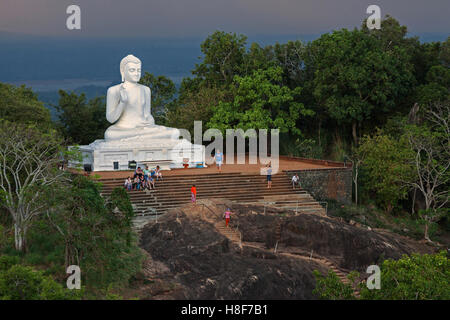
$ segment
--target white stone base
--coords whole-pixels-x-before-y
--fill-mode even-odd
[[[90,164],[93,171],[104,171],[129,170],[129,161],[136,161],[138,166],[144,167],[143,162],[155,161],[155,167],[157,162],[163,160],[170,160],[170,162],[166,161],[162,161],[161,169],[165,170],[175,168],[183,168],[183,163],[188,163],[190,167],[194,167],[198,164],[205,165],[205,147],[201,145],[195,145],[186,140],[159,141],[131,140],[125,140],[109,142],[102,140],[97,140],[89,145],[78,146],[83,155],[82,165],[86,164]],[[118,169],[114,169],[114,162],[118,162]],[[69,163],[69,166],[76,167],[77,163]]]

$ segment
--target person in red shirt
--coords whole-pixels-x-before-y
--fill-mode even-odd
[[[195,184],[191,187],[191,199],[192,203],[196,203],[196,194],[197,192]]]

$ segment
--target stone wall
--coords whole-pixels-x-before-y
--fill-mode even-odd
[[[317,200],[323,200],[332,199],[348,204],[352,202],[352,169],[347,167],[347,168],[312,169],[306,170],[295,170],[283,171],[291,178],[296,173],[298,173],[300,180],[300,186],[307,191]]]

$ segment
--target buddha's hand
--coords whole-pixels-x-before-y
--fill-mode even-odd
[[[125,88],[122,86],[121,85],[120,92],[120,102],[123,102],[121,103],[126,104],[128,102],[128,98]]]
[[[145,118],[147,124],[152,125],[156,124],[155,123],[153,116],[149,115]]]

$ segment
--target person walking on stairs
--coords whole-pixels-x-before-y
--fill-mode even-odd
[[[191,202],[195,204],[196,202],[196,196],[197,192],[195,184],[193,184],[191,188]]]
[[[229,227],[229,223],[231,215],[230,207],[229,209],[228,207],[224,214],[226,227],[228,228]]]
[[[267,184],[268,182],[267,187],[269,189],[271,189],[272,181],[272,171],[271,162],[269,162],[267,166],[267,172],[266,170],[267,178]]]

